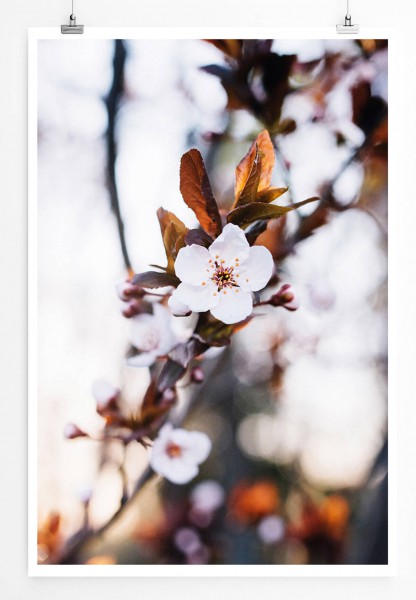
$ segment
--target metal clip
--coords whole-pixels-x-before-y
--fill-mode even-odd
[[[337,33],[342,34],[358,34],[359,32],[359,25],[353,24],[352,24],[351,20],[351,16],[349,10],[349,0],[347,0],[347,13],[345,17],[345,21],[344,24],[338,24],[336,25],[336,29]]]
[[[84,25],[77,25],[76,21],[76,17],[74,13],[74,4],[73,0],[72,1],[72,11],[70,17],[70,21],[69,25],[61,25],[61,33],[64,34],[83,34],[84,32]]]

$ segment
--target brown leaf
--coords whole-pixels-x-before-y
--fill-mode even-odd
[[[261,234],[267,230],[268,224],[268,220],[259,220],[252,226],[246,234],[246,238],[250,246],[254,245],[257,239]]]
[[[244,227],[258,220],[267,220],[280,217],[291,210],[291,207],[284,207],[272,205],[268,205],[263,203],[252,203],[250,204],[238,207],[230,212],[227,217],[228,222],[238,225],[240,227]]]
[[[171,273],[174,273],[174,262],[181,245],[178,249],[178,240],[185,235],[188,229],[179,218],[178,219],[174,213],[164,210],[161,206],[157,212],[166,254],[168,263],[166,270]]]
[[[186,246],[186,233],[179,236],[176,241],[175,248],[175,260],[180,250],[180,249]]]
[[[207,350],[208,346],[196,338],[193,337],[186,342],[182,343],[175,346],[169,354],[169,358],[179,364],[185,368],[187,368],[194,357],[201,354]]]
[[[258,135],[256,139],[252,144],[248,152],[240,162],[236,169],[235,200],[233,208],[245,204],[258,200],[257,193],[269,188],[275,163],[275,157],[274,148],[269,134],[267,130],[263,130]]]
[[[140,274],[136,274],[132,279],[132,283],[139,286],[150,289],[171,286],[177,286],[181,281],[175,276],[171,274],[165,273],[161,273],[153,271],[149,271]]]
[[[156,380],[154,379],[153,378],[144,396],[142,404],[141,411],[142,412],[155,404],[155,403],[157,399],[157,391]]]
[[[227,217],[227,222],[235,224],[242,228],[258,220],[268,220],[278,218],[287,213],[295,209],[318,199],[315,197],[294,204],[290,206],[286,207],[265,204],[263,203],[253,203],[241,206],[236,208],[229,213]]]
[[[258,193],[256,200],[258,202],[266,203],[270,203],[285,193],[288,189],[288,187],[280,188],[272,187],[263,190]]]
[[[220,50],[225,54],[226,54],[232,58],[236,59],[240,57],[242,48],[242,40],[230,39],[206,39],[202,41],[210,43]]]
[[[174,361],[169,359],[166,362],[163,367],[158,380],[158,389],[161,393],[168,389],[174,387],[178,380],[182,378],[186,372],[186,368]]]
[[[250,321],[252,317],[249,317],[243,321],[235,324],[228,325],[216,319],[210,315],[205,318],[200,319],[196,331],[197,335],[205,342],[211,346],[222,347],[230,345],[231,341],[231,336],[237,331],[245,327]]]
[[[180,168],[180,188],[184,201],[194,212],[202,228],[211,236],[216,237],[221,233],[222,229],[221,219],[217,204],[213,195],[211,187],[204,163],[200,152],[196,149],[191,149],[182,156]]]
[[[203,231],[198,229],[190,229],[186,235],[185,238],[186,245],[191,245],[195,244],[203,246],[207,248],[212,244],[214,240]]]
[[[140,432],[144,437],[146,434],[146,429],[152,428],[155,424],[162,416],[170,410],[171,406],[170,404],[162,404],[156,405],[148,406],[142,409],[139,422],[135,424],[136,435]]]
[[[289,118],[284,118],[286,119],[281,120],[277,126],[275,133],[275,134],[280,135],[287,135],[295,131],[297,127],[296,123],[293,119]]]
[[[258,191],[261,191],[269,187],[271,182],[272,174],[275,164],[275,152],[268,130],[264,130],[256,137],[256,142],[260,152],[263,153],[261,164],[261,173]]]
[[[262,159],[257,144],[254,142],[247,153],[237,166],[236,170],[235,201],[233,207],[244,205],[255,201],[260,180],[262,164]]]

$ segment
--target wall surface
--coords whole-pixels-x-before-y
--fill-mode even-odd
[[[390,314],[390,343],[393,368],[398,366],[398,377],[389,399],[397,409],[399,480],[390,483],[398,488],[398,577],[386,579],[265,579],[261,580],[203,579],[176,580],[128,579],[31,579],[27,578],[26,497],[27,458],[26,354],[27,340],[26,298],[27,259],[27,27],[57,26],[69,19],[70,0],[15,0],[3,4],[0,49],[1,95],[0,193],[1,211],[0,223],[1,323],[1,378],[0,383],[2,410],[0,433],[2,476],[0,491],[0,597],[4,600],[72,599],[76,593],[79,600],[94,597],[104,600],[128,597],[180,599],[222,597],[249,599],[255,595],[263,597],[299,597],[303,593],[313,598],[333,596],[341,600],[353,598],[415,598],[416,588],[414,561],[416,542],[416,482],[414,460],[416,453],[414,385],[414,348],[412,337],[416,299],[412,236],[415,219],[414,172],[416,161],[415,133],[415,49],[413,25],[416,19],[416,6],[413,0],[402,0],[393,4],[383,0],[351,0],[352,18],[362,26],[396,27],[399,34],[399,54],[393,65],[399,89],[399,101],[391,117],[391,134],[396,138],[395,151],[399,159],[399,177],[395,189],[390,189],[390,226],[393,240],[390,267],[394,308]],[[266,26],[272,23],[282,27],[333,27],[345,15],[345,3],[341,0],[292,0],[284,2],[277,0],[178,0],[154,0],[150,3],[122,0],[111,3],[100,0],[78,1],[74,2],[78,21],[88,26]]]

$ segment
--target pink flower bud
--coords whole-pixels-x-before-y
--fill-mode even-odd
[[[167,388],[163,393],[162,397],[163,403],[169,404],[174,402],[176,399],[176,393],[174,389],[170,388]]]
[[[140,301],[136,299],[131,299],[127,302],[123,303],[121,311],[123,316],[127,318],[131,318],[135,316],[136,316],[142,312],[141,305]]]
[[[63,433],[65,438],[68,439],[75,439],[81,437],[88,437],[88,434],[81,430],[76,424],[72,423],[67,423],[64,428],[64,432]]]
[[[120,390],[116,387],[103,380],[98,380],[93,385],[93,395],[96,401],[97,409],[98,414],[102,415],[107,414],[112,411],[117,410],[118,406],[118,402],[120,394]]]
[[[292,286],[289,284],[284,284],[279,290],[276,294],[274,294],[270,300],[270,304],[273,306],[281,306],[285,308],[290,311],[296,311],[299,307],[299,303]]]
[[[205,375],[203,370],[199,367],[194,367],[196,368],[193,368],[190,375],[191,379],[192,382],[195,383],[199,384],[203,382],[205,378]]]
[[[140,287],[135,285],[128,280],[120,283],[116,286],[117,293],[120,299],[125,302],[130,300],[133,298],[141,298],[145,295],[145,291]]]

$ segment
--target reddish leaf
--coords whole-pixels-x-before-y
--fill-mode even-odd
[[[229,39],[205,39],[206,42],[210,43],[226,54],[232,58],[237,59],[240,57],[243,44],[243,40]]]
[[[246,238],[250,246],[254,245],[254,244],[259,236],[266,231],[268,224],[268,220],[259,220],[252,226],[246,234]]]
[[[185,237],[185,241],[187,246],[195,244],[203,246],[207,248],[212,244],[214,240],[207,234],[203,231],[198,229],[192,229],[188,231]]]
[[[233,207],[255,202],[261,175],[262,159],[257,144],[255,143],[251,145],[251,146],[249,151],[237,166],[236,170],[235,201]]]
[[[133,284],[138,285],[142,287],[151,289],[156,288],[171,286],[176,286],[181,282],[176,276],[166,273],[161,273],[153,271],[149,271],[139,274],[135,275],[132,280]]]
[[[275,134],[280,135],[287,135],[295,131],[297,127],[296,123],[293,119],[289,118],[284,118],[286,119],[281,120],[278,125],[276,129]]]
[[[235,200],[233,207],[235,207],[256,201],[258,193],[269,188],[275,163],[275,157],[274,148],[269,134],[267,130],[262,130],[252,144],[248,152],[240,162],[236,169]]]
[[[237,225],[242,228],[258,220],[268,220],[278,218],[287,213],[295,209],[318,199],[319,198],[314,197],[292,205],[287,207],[272,205],[261,203],[253,203],[238,207],[230,212],[227,217],[227,221]]]
[[[158,391],[163,392],[168,389],[174,387],[178,380],[182,378],[186,372],[186,368],[174,361],[169,359],[165,363],[159,376],[158,383]]]
[[[241,329],[250,321],[252,317],[249,317],[240,323],[228,325],[212,317],[208,317],[208,320],[202,319],[197,328],[197,334],[206,342],[211,346],[222,347],[230,345],[232,334]]]
[[[184,201],[194,212],[202,228],[211,236],[216,237],[221,233],[222,229],[221,219],[216,201],[213,195],[211,187],[204,163],[200,152],[196,149],[192,149],[182,156],[180,168],[180,188]]]
[[[187,368],[194,357],[199,355],[203,353],[208,348],[206,344],[195,338],[191,338],[191,339],[184,343],[179,344],[173,348],[169,354],[169,358],[179,364],[185,368]]]
[[[270,187],[263,190],[258,193],[256,200],[257,202],[268,203],[273,201],[285,193],[288,189],[288,187],[282,188]]]
[[[141,410],[142,414],[145,409],[147,409],[154,405],[157,398],[157,390],[156,381],[153,379],[150,384],[147,390],[143,399]]]
[[[260,182],[258,187],[258,191],[261,191],[269,187],[271,182],[272,174],[275,164],[275,152],[268,130],[264,130],[256,137],[256,142],[260,152],[263,154],[261,164],[261,171]]]
[[[180,248],[178,248],[178,240],[185,235],[188,230],[181,220],[174,215],[174,213],[167,211],[160,207],[157,212],[166,254],[168,262],[166,270],[172,274],[174,271],[174,262]]]

